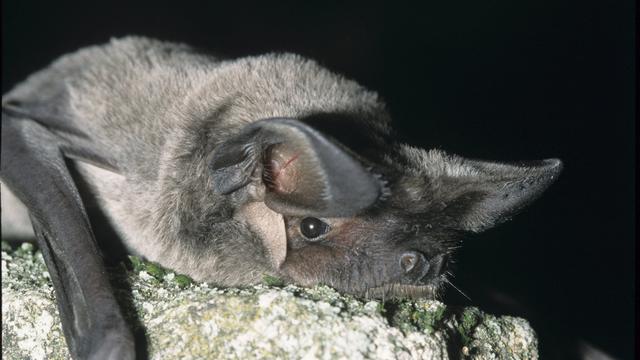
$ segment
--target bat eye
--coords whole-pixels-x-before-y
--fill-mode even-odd
[[[330,229],[329,225],[317,218],[312,217],[308,217],[303,219],[300,223],[300,231],[304,237],[310,240],[314,240],[319,237],[327,233]]]

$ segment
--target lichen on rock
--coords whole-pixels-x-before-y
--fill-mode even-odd
[[[536,335],[526,320],[507,316],[498,317],[487,314],[476,308],[455,308],[430,300],[407,300],[382,302],[375,300],[364,300],[341,294],[326,286],[307,288],[284,286],[277,278],[265,278],[265,284],[247,288],[218,288],[206,283],[195,283],[188,278],[139,259],[133,257],[127,266],[121,265],[110,271],[117,296],[134,330],[145,337],[150,359],[253,358],[283,358],[328,359],[339,358],[362,359],[368,358],[395,359],[534,359],[538,357]],[[53,291],[42,257],[28,244],[13,250],[3,244],[2,257],[2,338],[2,354],[4,359],[67,359],[68,355],[59,322]]]

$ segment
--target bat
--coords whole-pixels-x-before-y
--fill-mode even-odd
[[[184,45],[137,37],[127,37],[65,55],[19,84],[2,98],[2,149],[0,175],[4,186],[24,205],[53,282],[65,336],[72,356],[77,359],[133,359],[136,345],[110,288],[88,208],[96,206],[104,213],[106,221],[130,252],[196,279],[224,286],[242,286],[260,283],[267,274],[304,287],[323,283],[346,293],[369,297],[402,296],[435,297],[445,282],[451,256],[464,234],[480,232],[507,220],[540,195],[558,176],[563,165],[558,158],[511,164],[468,159],[439,150],[423,150],[394,140],[388,111],[376,94],[314,62],[294,54],[272,54],[229,60],[215,57]]]

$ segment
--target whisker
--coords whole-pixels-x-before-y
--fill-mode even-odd
[[[453,287],[456,290],[466,298],[470,301],[472,301],[473,300],[457,287],[450,281],[446,278],[443,279],[443,280]]]

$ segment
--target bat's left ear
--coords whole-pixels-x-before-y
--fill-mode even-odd
[[[366,170],[363,166],[347,149],[301,121],[287,118],[276,118],[258,121],[245,127],[241,133],[215,148],[210,165],[213,174],[214,190],[222,194],[228,194],[250,185],[259,187],[258,193],[264,192],[264,204],[278,213],[289,215],[336,217],[341,216],[352,216],[371,206],[379,197],[383,189],[378,178]]]

